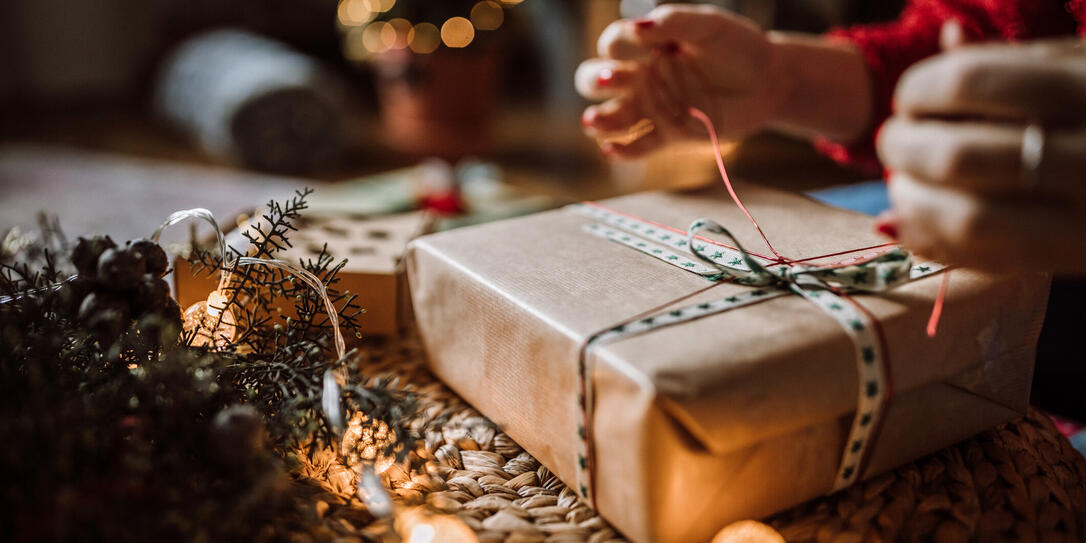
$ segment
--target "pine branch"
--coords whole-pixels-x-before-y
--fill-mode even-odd
[[[236,337],[221,336],[221,345],[196,347],[200,330],[179,330],[177,303],[166,297],[162,306],[144,307],[153,296],[140,290],[161,280],[138,275],[119,287],[111,277],[89,277],[114,242],[105,238],[83,239],[72,249],[56,224],[43,220],[51,232],[0,263],[0,294],[11,298],[0,305],[0,432],[5,438],[5,451],[0,456],[0,473],[13,474],[0,482],[0,526],[11,527],[17,539],[40,540],[98,539],[128,541],[159,539],[210,540],[266,540],[297,519],[282,498],[282,460],[272,454],[339,444],[322,411],[322,378],[329,368],[347,377],[340,396],[343,409],[367,425],[385,428],[390,437],[380,453],[400,456],[413,449],[416,437],[405,423],[416,410],[414,397],[391,384],[346,371],[354,353],[339,361],[332,355],[331,323],[314,291],[278,270],[252,266],[233,269],[226,307],[239,322]],[[265,228],[246,231],[258,257],[272,258],[289,243],[311,190],[305,189],[283,203],[269,202]],[[360,309],[355,296],[335,290],[345,261],[336,261],[326,250],[299,263],[326,284],[345,335],[357,334]],[[197,248],[189,262],[199,273],[218,274],[223,268],[222,256]],[[277,306],[289,302],[298,318],[282,318]],[[78,261],[70,256],[97,244],[96,252]],[[266,425],[270,448],[260,446]],[[86,272],[69,281],[74,266]],[[347,450],[348,458],[359,459],[357,451]]]

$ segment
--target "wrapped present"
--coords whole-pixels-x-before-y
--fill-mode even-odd
[[[882,472],[1012,418],[1026,410],[1036,341],[1044,314],[1049,278],[1043,274],[997,276],[964,269],[953,269],[938,333],[930,338],[926,325],[944,278],[940,265],[918,261],[874,234],[870,217],[828,207],[798,195],[745,185],[738,190],[765,232],[756,229],[723,191],[639,194],[421,237],[409,246],[407,262],[416,319],[436,375],[498,424],[634,542],[705,542],[726,523],[745,518],[760,518]]]
[[[327,253],[338,259],[348,259],[339,273],[335,289],[359,295],[358,302],[366,311],[359,321],[364,334],[386,335],[395,334],[410,320],[410,303],[400,260],[409,241],[428,230],[431,222],[429,214],[422,211],[376,216],[336,212],[310,212],[303,215],[297,231],[291,234],[292,247],[285,248],[275,255],[279,259],[296,262],[317,258],[327,243]],[[187,259],[179,258],[174,261],[175,294],[183,308],[200,301],[219,285],[218,274],[192,273]],[[241,234],[242,228],[227,232],[226,244],[244,254],[248,242]],[[285,310],[293,305],[285,304]]]

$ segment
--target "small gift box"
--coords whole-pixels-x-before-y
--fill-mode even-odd
[[[874,234],[870,217],[831,208],[797,195],[746,185],[738,189],[774,249],[723,191],[637,194],[419,238],[409,246],[407,264],[416,318],[435,373],[566,482],[634,542],[704,542],[729,521],[760,518],[892,468],[1025,412],[1035,347],[1044,313],[1049,278],[1042,274],[995,276],[959,268],[952,271],[938,333],[930,338],[925,329],[944,276],[939,265],[916,261]],[[703,219],[689,233],[685,226],[702,216],[728,227],[730,233]]]
[[[358,302],[365,310],[359,321],[363,334],[390,335],[399,332],[410,319],[410,303],[400,260],[409,241],[429,229],[430,215],[424,212],[413,212],[376,216],[362,215],[340,212],[307,212],[296,226],[298,230],[290,234],[291,247],[285,247],[274,256],[279,259],[294,262],[316,259],[327,244],[327,253],[338,260],[348,259],[337,275],[339,281],[333,286],[340,292],[348,291],[358,295]],[[175,293],[182,308],[205,299],[218,285],[219,274],[193,273],[186,258],[177,258],[174,263]],[[250,244],[241,234],[241,228],[226,233],[226,244],[242,252]],[[284,309],[289,309],[293,304],[284,304]]]

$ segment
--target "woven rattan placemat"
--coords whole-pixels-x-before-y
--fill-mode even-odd
[[[775,529],[742,532],[754,536],[741,541],[851,542],[928,541],[1086,541],[1086,461],[1042,414],[1032,409],[1027,415],[888,473],[774,516],[764,522]],[[572,491],[488,420],[440,383],[425,369],[424,353],[414,336],[395,340],[375,340],[364,348],[359,370],[370,376],[395,375],[418,392],[422,405],[416,427],[424,432],[425,440],[404,466],[392,466],[382,477],[402,506],[423,505],[463,520],[482,542],[584,542],[625,541],[610,525],[579,500]],[[317,506],[329,529],[349,538],[378,541],[392,529],[391,522],[371,521],[351,509],[358,499]],[[354,491],[353,473],[331,464],[305,466],[305,474],[346,496]]]

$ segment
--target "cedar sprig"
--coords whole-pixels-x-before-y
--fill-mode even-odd
[[[409,394],[381,382],[366,384],[362,377],[346,370],[353,353],[349,353],[346,360],[335,360],[331,324],[323,303],[311,288],[278,269],[258,266],[231,267],[229,261],[225,266],[231,272],[225,308],[232,312],[238,324],[236,337],[215,348],[237,359],[229,368],[232,381],[243,393],[246,401],[259,407],[264,413],[279,447],[287,450],[312,441],[332,446],[337,438],[330,424],[320,413],[323,375],[327,369],[336,370],[346,378],[341,399],[345,413],[365,412],[375,424],[383,421],[396,431],[395,450],[387,450],[386,454],[399,455],[413,447],[414,438],[403,423],[412,413],[414,404]],[[244,255],[262,258],[278,258],[279,252],[292,246],[289,237],[307,207],[306,200],[313,190],[304,188],[285,203],[271,201],[256,223],[241,233],[250,244]],[[295,262],[323,281],[337,312],[341,331],[347,337],[360,338],[359,319],[364,310],[357,304],[357,295],[335,289],[346,260],[336,260],[325,245],[317,256]],[[194,272],[216,276],[224,267],[216,247],[194,247],[190,259]],[[292,303],[294,317],[282,317],[284,300]],[[241,256],[236,248],[230,248],[227,259],[231,261]],[[191,346],[194,333],[184,340]]]

